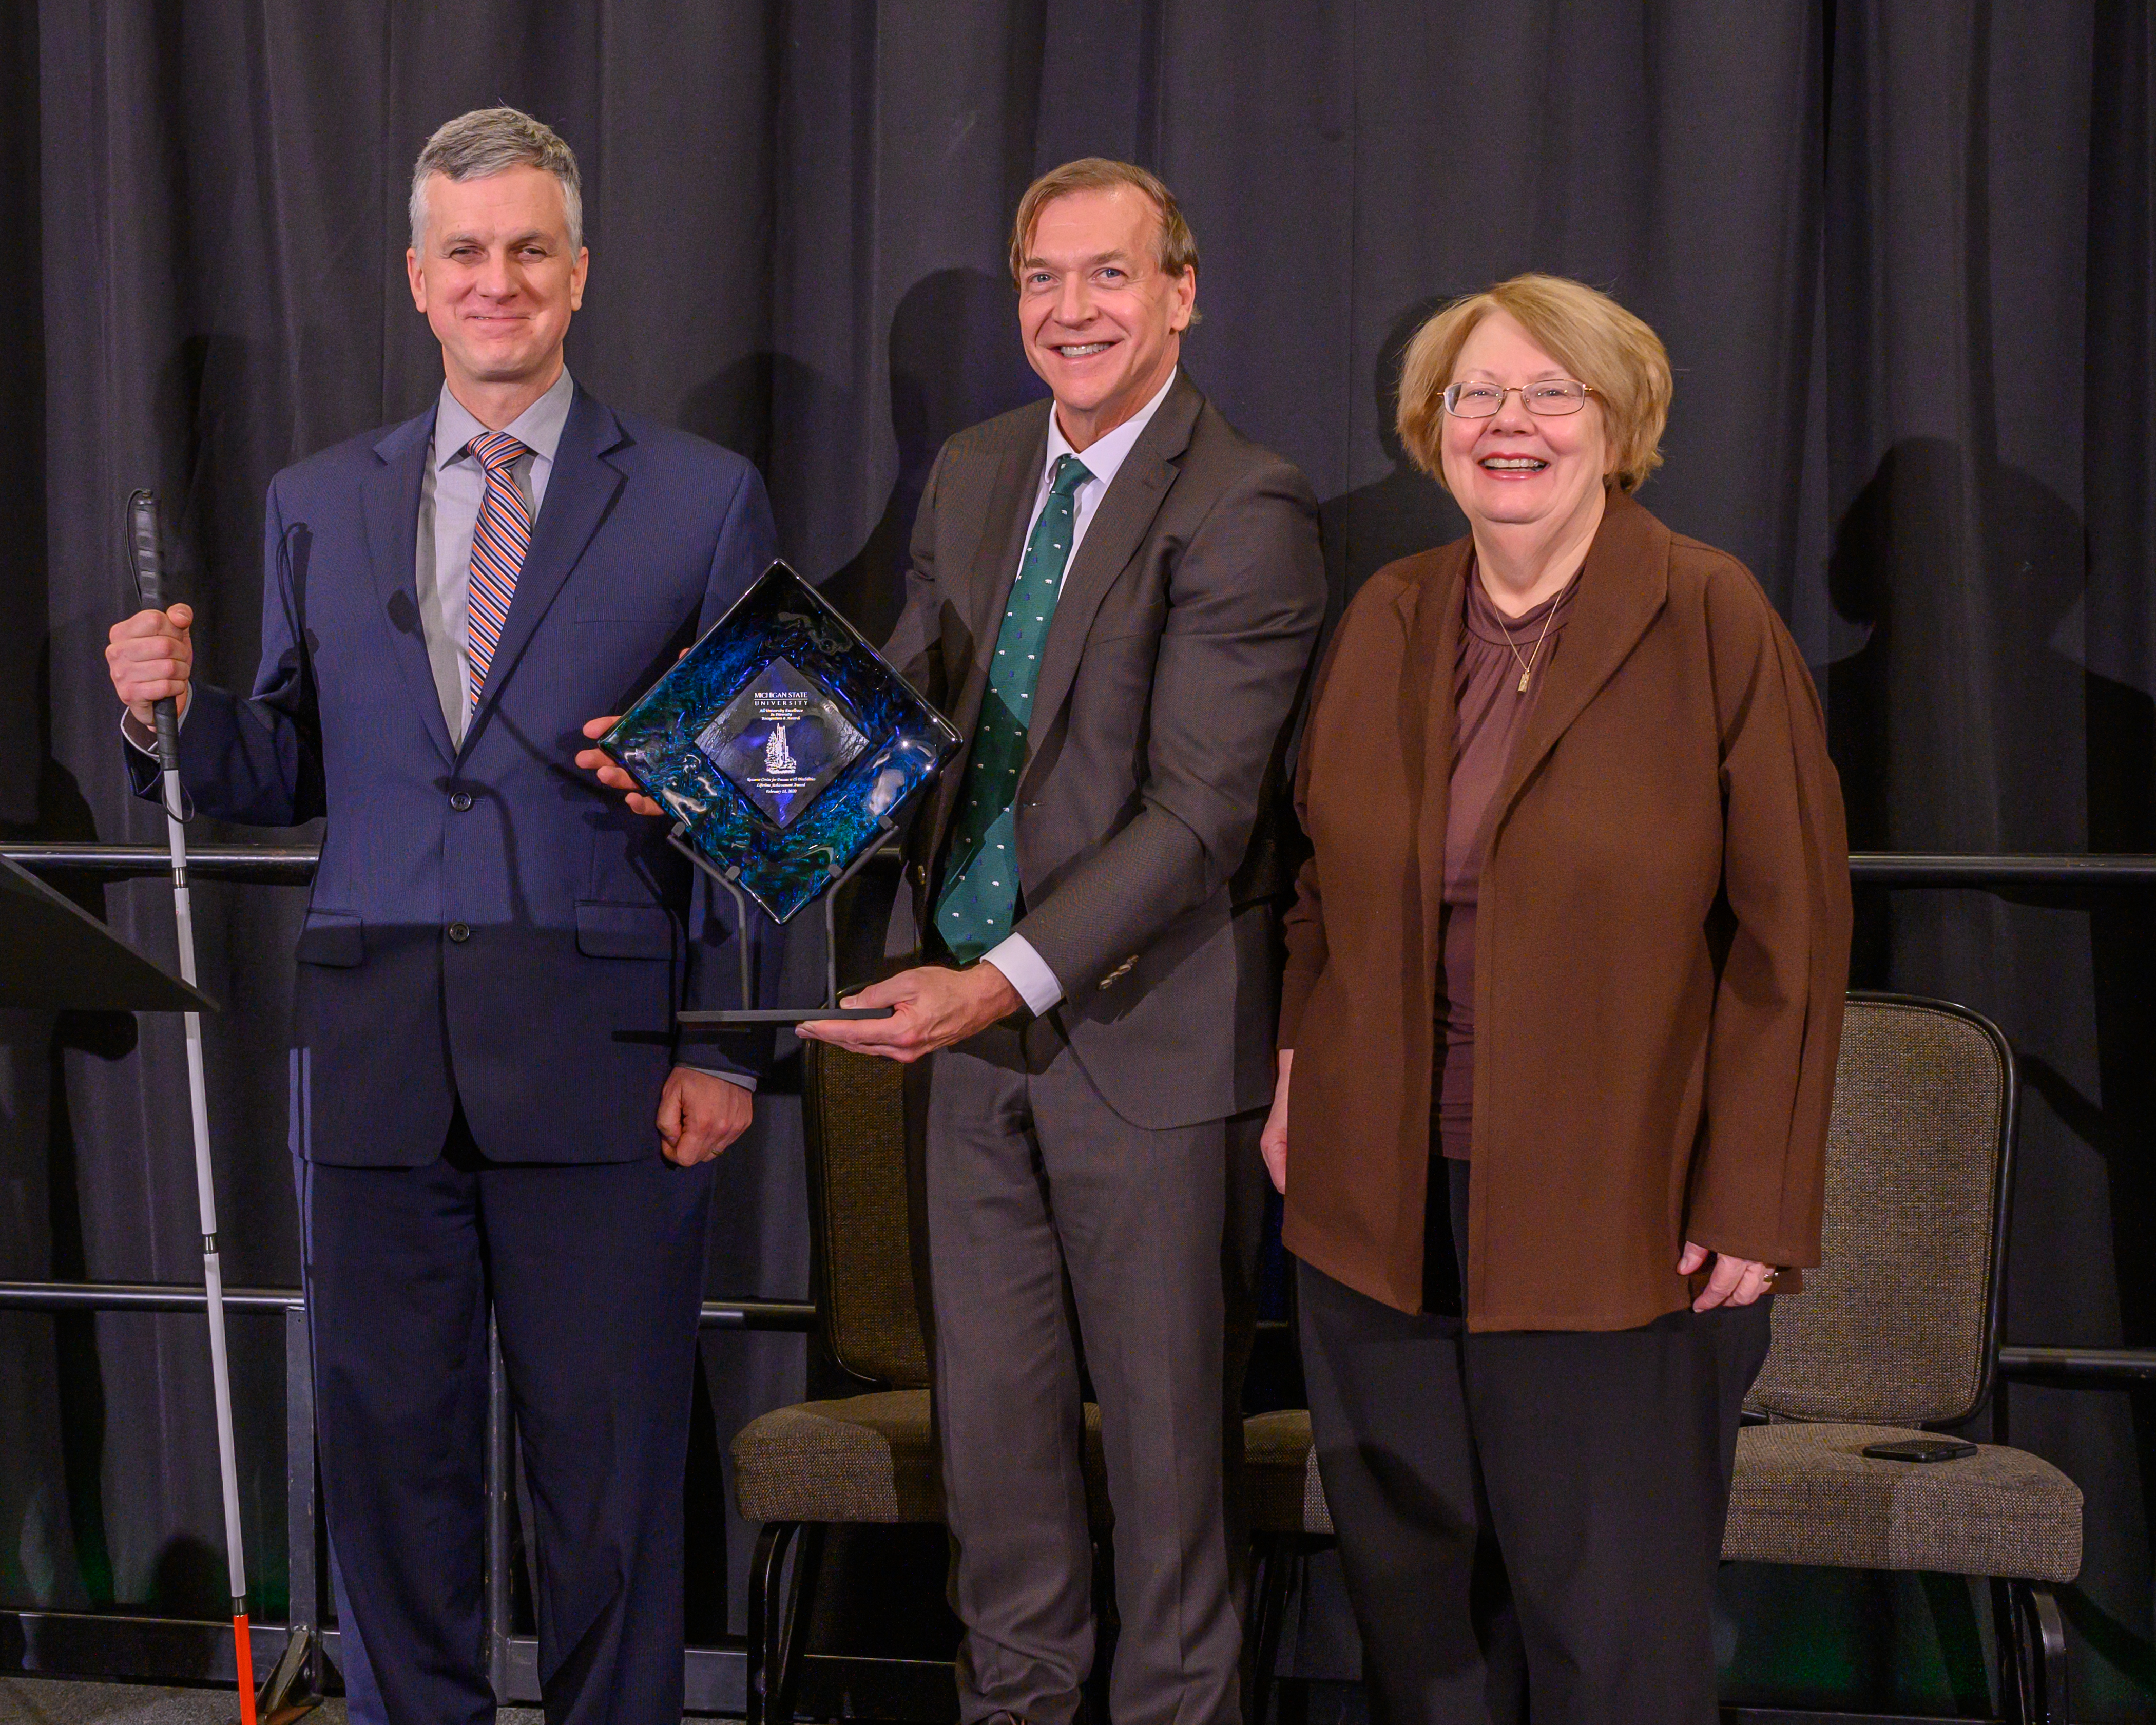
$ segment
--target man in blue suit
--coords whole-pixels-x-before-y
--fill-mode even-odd
[[[189,608],[143,612],[114,629],[108,652],[138,792],[156,793],[147,725],[158,699],[182,701],[182,779],[203,813],[271,827],[326,816],[321,862],[297,949],[295,1088],[328,1524],[387,1718],[439,1725],[494,1718],[481,1612],[488,1307],[495,1312],[536,1517],[540,1676],[550,1721],[676,1722],[681,1715],[682,1498],[712,1159],[750,1123],[754,1075],[674,1045],[675,1009],[724,1004],[724,934],[701,886],[660,835],[574,768],[581,721],[642,691],[768,563],[774,535],[762,482],[747,461],[680,432],[606,408],[572,382],[562,348],[587,275],[575,158],[553,131],[516,110],[494,108],[449,121],[420,154],[412,189],[411,292],[441,343],[446,382],[427,413],[285,470],[269,488],[262,665],[247,699],[192,681]]]

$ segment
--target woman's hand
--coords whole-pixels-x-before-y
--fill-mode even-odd
[[[1260,1147],[1268,1173],[1276,1190],[1284,1196],[1286,1184],[1287,1161],[1287,1126],[1291,1066],[1294,1056],[1293,1050],[1281,1050],[1276,1055],[1276,1088],[1269,1115],[1260,1135]]]
[[[1687,1240],[1677,1265],[1678,1274],[1688,1276],[1700,1269],[1712,1255],[1715,1261],[1707,1285],[1692,1303],[1694,1312],[1702,1312],[1724,1304],[1744,1307],[1753,1303],[1763,1293],[1768,1291],[1780,1272],[1778,1267],[1762,1262],[1717,1253]]]

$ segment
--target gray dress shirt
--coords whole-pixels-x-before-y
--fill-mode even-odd
[[[467,619],[471,546],[487,483],[484,465],[468,449],[470,441],[488,431],[456,398],[445,382],[440,394],[433,440],[421,482],[415,556],[415,587],[421,624],[440,705],[453,743],[460,745],[470,711]],[[553,384],[503,431],[526,445],[531,453],[516,459],[510,472],[536,522],[575,390],[566,367]]]
[[[415,552],[415,593],[436,691],[453,745],[460,745],[470,712],[467,619],[471,546],[485,489],[485,469],[467,446],[488,429],[457,400],[445,381],[439,395],[433,440],[421,482]],[[555,382],[505,430],[532,451],[513,463],[511,473],[536,522],[574,393],[573,380],[565,367]],[[124,714],[122,735],[139,750],[155,752],[154,733]]]

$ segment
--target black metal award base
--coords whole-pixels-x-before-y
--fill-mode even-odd
[[[887,1019],[894,1015],[893,1008],[840,1008],[837,963],[836,900],[839,891],[874,858],[878,846],[873,844],[842,871],[834,870],[821,894],[825,939],[826,1004],[818,1008],[744,1008],[676,1013],[676,1023],[685,1027],[720,1027],[752,1025],[793,1025],[813,1020]],[[741,999],[745,1002],[756,998],[753,958],[747,937],[748,900],[738,883],[739,869],[725,870],[683,840],[684,828],[677,823],[668,841],[730,895],[736,906]],[[887,819],[878,829],[879,840],[896,829]]]
[[[890,1008],[839,1008],[834,896],[894,834],[903,809],[940,774],[959,746],[956,731],[822,596],[783,563],[774,563],[601,740],[601,746],[675,821],[668,840],[733,899],[739,919],[741,1005],[676,1014],[682,1027],[792,1025],[814,1019],[890,1018]],[[747,932],[751,899],[776,926],[783,923],[821,896],[826,932],[826,1001],[813,1008],[758,1007]]]

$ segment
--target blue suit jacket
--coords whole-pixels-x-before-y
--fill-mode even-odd
[[[198,810],[237,822],[280,827],[326,815],[320,864],[296,953],[295,1019],[306,1083],[295,1132],[311,1157],[341,1165],[419,1166],[439,1155],[458,1098],[480,1148],[493,1159],[558,1163],[629,1161],[655,1154],[654,1108],[674,1053],[673,1010],[732,1003],[732,950],[695,873],[665,845],[664,824],[636,816],[572,764],[586,719],[624,709],[762,572],[774,554],[774,531],[762,479],[745,459],[680,431],[611,411],[578,389],[483,696],[459,748],[449,741],[421,630],[413,579],[418,506],[434,413],[336,446],[277,475],[268,492],[262,665],[247,700],[198,683],[182,733],[182,778]],[[137,790],[154,796],[154,770],[131,749]],[[700,1044],[693,1064],[730,1064]]]

